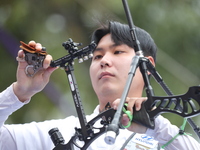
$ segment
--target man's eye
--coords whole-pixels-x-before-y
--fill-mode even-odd
[[[125,51],[115,51],[114,54],[120,54],[124,52]]]
[[[102,55],[97,55],[92,58],[96,59],[94,60],[102,58]]]

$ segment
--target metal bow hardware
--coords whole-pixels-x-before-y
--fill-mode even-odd
[[[161,77],[150,62],[145,56],[144,58],[143,52],[140,46],[140,42],[138,39],[136,31],[136,27],[133,22],[129,8],[126,0],[122,0],[124,8],[127,18],[130,30],[130,35],[131,35],[134,48],[136,54],[133,58],[128,75],[128,78],[124,90],[120,99],[120,103],[118,107],[114,117],[111,123],[107,128],[105,140],[107,144],[114,144],[117,136],[119,132],[119,128],[118,124],[119,124],[122,112],[123,107],[131,84],[137,68],[138,66],[142,74],[145,86],[146,93],[148,100],[143,103],[140,111],[134,111],[133,121],[143,125],[149,128],[154,129],[155,125],[155,117],[164,112],[169,112],[177,114],[183,117],[187,117],[187,120],[200,139],[200,129],[194,123],[190,118],[199,114],[200,113],[199,109],[200,99],[200,91],[199,86],[191,87],[187,93],[183,95],[179,96],[173,96],[172,92],[169,89],[164,82]],[[170,97],[158,97],[154,96],[154,92],[149,80],[148,73],[149,71],[151,74],[169,96]],[[175,104],[174,108],[172,108],[172,104]],[[195,107],[196,103],[198,108],[197,110]]]
[[[25,72],[27,76],[34,76],[34,74],[38,72],[41,68],[42,69],[43,62],[47,53],[45,50],[45,48],[42,48],[42,50],[37,50],[36,48],[32,47],[25,43],[21,41],[19,42],[21,43],[20,48],[24,51],[25,55],[25,59],[29,65],[26,67]]]
[[[78,50],[78,46],[79,46],[83,45],[81,43],[77,43],[73,42],[73,41],[70,37],[70,39],[62,44],[64,48],[68,51],[69,54],[56,60],[52,61],[50,65],[53,67],[58,67],[56,66],[64,67],[69,63],[73,63],[74,59],[78,59],[79,61],[79,63],[81,63],[86,60],[88,60],[88,59],[93,57],[93,54],[92,53],[96,46],[96,43],[92,42],[87,46],[83,48],[79,49]]]
[[[168,96],[164,97],[155,96],[149,97],[149,99],[154,102],[150,104],[148,100],[142,104],[142,109],[139,111],[134,110],[134,116],[132,121],[143,125],[147,127],[152,129],[155,127],[154,120],[159,114],[166,113],[173,113],[185,118],[189,118],[194,117],[200,114],[200,86],[192,86],[194,87],[190,87],[188,91],[185,94],[181,95]],[[149,105],[150,107],[152,109],[149,109]]]
[[[123,128],[115,114],[121,116],[122,112],[118,109],[117,111],[110,107],[110,105],[106,105],[105,111],[101,113],[90,121],[87,122],[85,115],[78,88],[74,74],[73,63],[74,59],[79,59],[79,63],[83,62],[83,60],[87,60],[88,58],[92,58],[92,53],[96,46],[97,45],[93,42],[89,45],[81,49],[77,48],[82,44],[73,42],[73,40],[71,39],[63,43],[63,47],[69,51],[67,55],[51,62],[50,67],[62,67],[66,72],[71,90],[72,95],[77,113],[81,127],[79,128],[75,128],[75,134],[66,144],[64,139],[58,129],[59,128],[54,128],[49,131],[49,134],[55,146],[54,150],[74,150],[74,146],[82,150],[86,150],[92,142],[105,132],[106,136],[105,141],[109,144],[113,144],[115,140],[114,137],[110,137],[108,133],[110,129],[118,134],[119,128]],[[171,92],[167,87],[160,76],[155,69],[151,64],[148,59],[142,57],[138,57],[137,54],[133,60],[132,65],[137,63],[138,61],[145,83],[148,100],[142,103],[141,110],[137,111],[133,107],[134,111],[134,116],[132,121],[140,124],[152,129],[156,126],[154,121],[157,116],[162,113],[174,113],[183,117],[190,119],[190,117],[194,117],[200,113],[200,86],[190,87],[187,93],[180,95],[174,96]],[[24,50],[25,54],[25,58],[29,65],[33,65],[35,69],[34,72],[35,74],[41,66],[44,59],[47,54],[45,51],[37,51],[32,47],[22,42],[21,41],[22,45],[20,47]],[[146,74],[147,70],[152,74],[154,78],[158,81],[169,96],[163,97],[154,96]],[[192,121],[193,128],[199,135],[199,128],[195,126]],[[101,127],[95,127],[95,123],[100,120]],[[135,66],[131,66],[132,70],[130,74],[134,75]],[[82,141],[85,144],[79,145],[77,141]],[[146,64],[148,69],[145,70],[144,64]],[[127,85],[125,88],[125,92],[127,92]],[[123,101],[123,95],[121,99]]]
[[[80,128],[74,128],[75,133],[67,143],[66,143],[58,129],[59,128],[54,128],[49,131],[49,134],[55,146],[54,150],[74,150],[74,146],[82,150],[86,150],[93,141],[97,138],[104,133],[106,133],[105,139],[104,139],[107,144],[113,144],[115,141],[115,139],[119,132],[119,128],[123,128],[120,123],[120,119],[123,113],[122,109],[123,109],[125,101],[127,97],[131,83],[136,71],[137,67],[139,67],[144,79],[146,94],[148,98],[147,101],[143,102],[141,109],[137,112],[134,107],[134,114],[132,121],[152,129],[156,126],[154,121],[157,116],[162,113],[174,113],[188,119],[188,121],[196,133],[200,138],[200,129],[193,122],[190,118],[200,114],[200,86],[194,86],[189,88],[188,92],[182,95],[174,96],[154,67],[148,59],[144,57],[141,49],[139,40],[137,38],[136,29],[133,23],[129,9],[126,0],[122,0],[129,24],[130,28],[130,33],[132,37],[133,41],[134,48],[136,55],[133,57],[129,72],[127,81],[123,91],[120,103],[116,111],[108,105],[104,111],[94,118],[91,121],[87,122],[83,106],[81,100],[79,92],[74,73],[73,63],[74,59],[78,59],[80,63],[89,58],[92,58],[92,53],[96,46],[96,43],[92,42],[87,46],[83,48],[79,49],[77,48],[82,44],[76,43],[71,39],[63,43],[63,47],[68,51],[67,55],[60,58],[51,62],[50,67],[62,67],[66,72],[75,106],[80,124]],[[34,70],[32,74],[29,73],[28,75],[33,75],[41,68],[42,62],[45,58],[46,52],[42,51],[38,51],[33,48],[22,42],[22,46],[20,46],[25,52],[25,57],[27,62]],[[161,86],[168,96],[163,97],[159,97],[154,95],[153,89],[150,84],[148,75],[149,71],[154,78]],[[96,127],[94,126],[98,120],[103,127]],[[78,144],[77,140],[82,141],[82,145]]]

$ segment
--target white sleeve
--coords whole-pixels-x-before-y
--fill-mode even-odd
[[[5,129],[4,124],[8,117],[15,111],[22,107],[22,106],[27,103],[21,103],[23,102],[19,101],[17,97],[14,93],[13,88],[13,84],[7,88],[7,89],[0,93],[0,149],[3,150],[4,150],[6,146],[9,146],[10,149],[16,149],[16,145],[15,145],[13,140],[12,138],[8,139],[8,136],[11,136],[9,132],[5,133],[6,130]]]
[[[0,137],[0,150],[51,150],[55,147],[48,133],[50,129],[57,127],[62,135],[66,143],[71,139],[75,132],[74,127],[77,126],[78,120],[73,116],[71,116],[64,119],[55,120],[51,120],[42,122],[33,122],[25,124],[5,125],[3,125],[1,130]]]
[[[176,126],[171,124],[167,119],[160,115],[155,120],[155,128],[154,130],[150,129],[147,130],[146,134],[154,137],[155,139],[155,140],[159,141],[159,142],[161,146],[165,144],[171,140],[173,138],[179,133],[179,128]],[[172,140],[174,141],[168,145],[165,149],[168,150],[190,150],[188,149],[195,150],[199,150],[200,148],[200,144],[192,137],[188,135],[179,135],[176,139]]]
[[[15,111],[22,107],[22,106],[27,103],[21,103],[23,102],[19,101],[17,97],[14,93],[13,89],[13,85],[10,85],[7,89],[0,93],[0,127],[2,126],[7,119],[9,115],[10,115]]]
[[[12,85],[7,88],[7,89],[0,93],[0,150],[49,150],[53,149],[54,146],[52,141],[48,133],[50,129],[57,127],[63,135],[64,138],[66,142],[70,140],[70,139],[74,134],[74,128],[78,123],[78,119],[73,116],[63,119],[46,121],[37,123],[35,122],[25,124],[9,125],[4,125],[5,122],[9,116],[11,114],[18,109],[22,107],[25,103],[20,102],[16,96],[15,95],[13,91]]]

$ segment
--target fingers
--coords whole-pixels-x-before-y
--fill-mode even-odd
[[[130,119],[127,114],[123,114],[121,121],[121,124],[125,127],[123,128],[127,128],[130,127],[131,121],[130,123]]]
[[[33,41],[31,41],[27,44],[33,47],[37,49],[35,50],[41,50],[42,49],[42,45],[40,43],[36,43],[36,42],[32,40]]]
[[[49,76],[59,67],[50,67],[50,64],[52,60],[52,56],[48,54],[47,56],[46,54],[46,57],[43,63],[43,68],[46,70],[44,74],[44,77],[49,78]]]
[[[131,122],[129,122],[133,119],[129,119],[133,117],[132,115],[134,114],[133,109],[134,106],[135,108],[135,110],[138,111],[141,109],[142,102],[147,100],[147,97],[127,97],[126,102],[125,100],[126,106],[126,111],[122,111],[124,112],[121,122],[125,128],[129,127],[131,124]],[[118,106],[120,103],[120,99],[116,99],[112,104],[112,107],[116,110]]]
[[[29,64],[25,61],[25,54],[23,50],[19,50],[18,55],[16,59],[19,63],[19,67],[22,71],[24,69],[26,74],[27,74],[31,76],[35,74],[35,73],[38,74],[44,74],[44,76],[49,77],[53,71],[57,69],[58,68],[54,68],[50,67],[50,64],[52,60],[52,56],[48,54],[46,55],[44,61],[43,59],[43,63],[39,69],[38,67],[36,71],[33,70],[33,69],[35,62],[30,62],[30,60],[28,60]],[[42,45],[40,43],[36,43],[36,42],[32,40],[32,41],[29,42],[28,45],[34,48],[39,51],[42,49]],[[33,73],[30,73],[31,68]],[[29,65],[28,69],[27,66],[27,65]],[[29,58],[31,57],[26,57]],[[29,54],[28,56],[30,56]]]
[[[23,50],[19,50],[18,52],[18,56],[16,58],[17,61],[20,62],[25,62],[24,56],[25,57]]]
[[[43,63],[43,68],[46,69],[49,67],[52,60],[52,56],[48,54],[47,56],[46,54],[46,56]],[[40,43],[36,43],[36,42],[32,40],[27,44],[32,47],[33,47],[37,50],[41,50],[42,49],[42,45]]]
[[[35,47],[36,43],[36,42],[32,40],[27,44],[33,47]]]
[[[24,58],[25,55],[24,54],[23,50],[19,50],[18,53],[18,57],[20,58]]]
[[[43,68],[46,69],[49,67],[52,60],[52,56],[48,54],[47,56],[46,54],[46,58],[44,60],[43,64]]]
[[[142,108],[141,107],[142,102],[147,100],[147,97],[131,97],[126,99],[128,99],[128,104],[127,109],[131,111],[131,108],[133,111],[132,107],[133,109],[133,106],[135,106],[135,110],[138,111]]]
[[[23,50],[19,50],[18,52],[18,56],[17,54],[16,60],[18,61],[18,69],[22,70],[20,71],[24,70],[24,69],[28,64],[25,60],[25,55]]]
[[[124,102],[127,103],[127,110],[131,111],[133,114],[133,107],[135,107],[136,111],[138,111],[142,108],[141,107],[142,102],[147,100],[147,97],[127,97],[126,101]],[[117,99],[111,104],[114,109],[118,109],[117,108],[120,102],[120,99]]]

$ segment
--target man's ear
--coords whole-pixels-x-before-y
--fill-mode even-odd
[[[152,56],[148,56],[145,58],[148,58],[150,62],[151,62],[154,67],[155,67],[155,62],[153,57]],[[148,75],[150,75],[151,74],[148,70]]]
[[[153,57],[151,56],[147,56],[147,57],[150,61],[155,68],[155,62]]]

